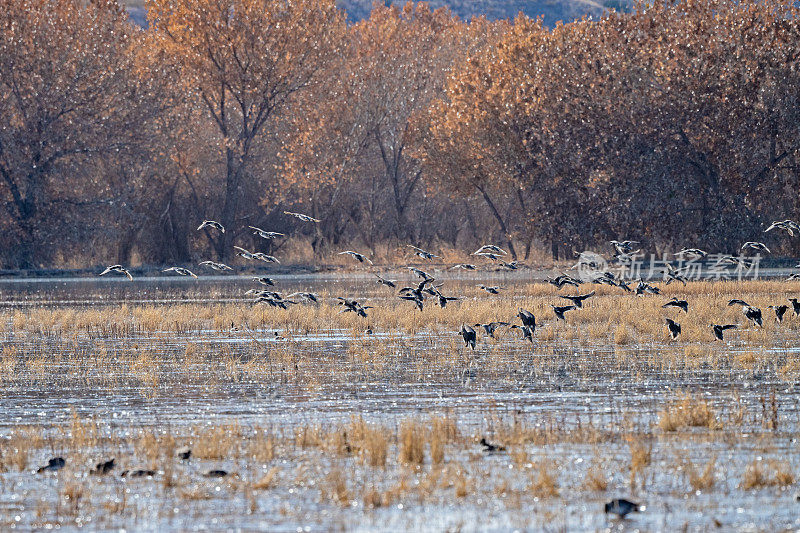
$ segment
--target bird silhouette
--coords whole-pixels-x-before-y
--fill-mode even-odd
[[[666,323],[672,339],[677,339],[681,332],[681,325],[670,319],[666,318]]]
[[[565,295],[559,296],[562,298],[571,300],[574,304],[576,308],[582,308],[583,303],[586,299],[590,298],[595,295],[595,291],[582,295],[571,296]]]
[[[621,518],[623,518],[632,512],[639,512],[640,510],[644,510],[644,507],[638,504],[625,499],[614,499],[604,505],[604,512],[607,514],[615,514]]]
[[[716,339],[721,341],[724,340],[723,336],[723,332],[728,329],[735,329],[739,327],[735,324],[717,325],[712,324],[713,333]]]
[[[468,325],[462,324],[459,334],[464,338],[465,346],[470,346],[474,350],[476,346],[477,335],[474,329]]]
[[[210,220],[204,220],[201,224],[197,229],[198,231],[207,227],[210,227],[220,231],[221,233],[225,233],[225,229],[222,224],[216,221]]]
[[[679,299],[676,297],[674,297],[670,300],[661,306],[662,308],[675,307],[682,310],[686,313],[688,313],[688,301]]]
[[[576,306],[572,305],[566,306],[557,306],[550,304],[556,317],[561,320],[566,320],[564,316],[566,312],[576,309]]]
[[[131,273],[125,268],[120,265],[114,265],[107,267],[104,271],[99,274],[99,277],[109,273],[118,273],[127,276],[129,280],[133,280]]]

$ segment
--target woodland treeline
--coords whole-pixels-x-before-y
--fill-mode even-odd
[[[542,251],[565,257],[612,239],[633,238],[654,252],[690,245],[731,254],[746,240],[765,240],[775,253],[797,253],[798,242],[764,229],[773,219],[798,218],[800,123],[800,12],[790,2],[694,0],[643,5],[630,11],[548,28],[522,15],[512,21],[464,20],[421,3],[395,8],[376,3],[369,17],[351,24],[333,0],[150,0],[148,29],[132,26],[120,5],[108,0],[0,0],[0,267],[80,266],[112,262],[160,264],[231,258],[234,244],[298,260],[320,260],[348,247],[385,258],[409,242],[435,251],[472,248],[488,242],[506,245],[519,260]],[[202,219],[218,219],[228,230],[223,234],[196,231]],[[270,243],[253,235],[249,225],[289,235]],[[307,225],[283,214],[284,209],[303,212],[323,221]]]

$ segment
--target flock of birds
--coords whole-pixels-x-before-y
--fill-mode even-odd
[[[604,268],[604,258],[596,253],[582,252],[577,263],[569,269],[583,268],[581,277],[574,277],[564,272],[547,281],[559,289],[568,286],[578,288],[586,282],[609,285],[640,296],[661,294],[660,288],[639,278],[635,286],[631,288],[631,282]],[[410,266],[406,268],[421,279],[416,285],[403,287],[398,290],[398,297],[411,303],[421,311],[430,298],[443,309],[449,302],[460,300],[461,296],[449,296],[442,293],[443,283],[436,284],[432,275],[417,267]],[[487,337],[494,338],[495,331],[501,327],[520,330],[523,340],[532,342],[537,325],[533,312],[520,308],[516,316],[520,320],[519,324],[502,321],[461,325],[459,333],[467,346],[475,350],[478,339],[476,328],[483,329]],[[318,304],[320,297],[310,292],[295,292],[285,296],[273,289],[249,289],[246,294],[254,297],[256,302],[284,309],[301,301]],[[486,258],[507,270],[516,270],[522,266],[516,261],[506,261],[507,252],[498,246],[489,244],[482,246],[471,255]],[[566,320],[566,313],[582,308],[585,301],[594,296],[595,290],[584,294],[558,296],[572,302],[568,305],[550,305],[556,320]],[[613,258],[619,264],[631,263],[642,250],[634,249],[638,241],[626,240],[620,241],[612,240]],[[741,299],[731,299],[728,306],[741,305],[744,318],[763,328],[763,314],[761,309]],[[687,283],[687,271],[694,267],[691,263],[677,269],[667,262],[662,269],[663,279],[667,285],[673,282]],[[336,297],[337,303],[342,306],[341,312],[351,312],[365,318],[372,307],[352,298]],[[268,263],[281,263],[277,257],[261,252],[252,252],[235,245],[236,255],[248,260],[259,260]],[[679,260],[691,262],[708,258],[708,252],[698,248],[685,248],[674,254]],[[765,231],[784,230],[791,236],[800,233],[800,225],[790,220],[773,222]],[[717,260],[717,265],[723,264],[750,267],[746,258],[722,254]],[[738,324],[710,324],[711,331],[715,340],[724,340],[724,331],[737,328]],[[688,314],[689,302],[674,297],[662,305],[663,308],[674,308]],[[286,236],[282,233],[249,226],[254,235],[269,240]],[[763,242],[749,241],[742,245],[741,250],[751,250],[757,253],[771,253]],[[671,339],[677,339],[681,333],[681,323],[666,317],[666,326]],[[409,243],[414,255],[429,262],[440,256]],[[100,275],[115,273],[134,279],[129,270],[118,264],[107,267]],[[367,255],[353,250],[338,252],[351,257],[361,264],[373,264]],[[212,229],[224,233],[226,228],[215,220],[204,220],[196,230]],[[774,311],[777,322],[782,322],[789,307],[786,303],[767,306]],[[220,262],[206,260],[198,264],[219,271],[233,271],[232,267]],[[162,270],[182,276],[198,277],[194,272],[182,266],[173,266]],[[319,219],[300,213],[285,211],[283,212],[304,222],[319,223]],[[399,282],[376,275],[377,283],[394,290]],[[264,286],[274,287],[275,281],[268,277],[256,277],[252,279]],[[499,294],[505,287],[477,285],[489,294]],[[800,303],[797,298],[788,298],[795,316],[800,315]],[[475,264],[459,263],[448,269],[478,270]],[[788,280],[800,279],[800,273],[790,275]]]
[[[660,288],[639,278],[636,285],[605,268],[605,259],[597,254],[584,252],[579,255],[579,260],[571,269],[582,268],[581,276],[575,277],[563,272],[547,281],[559,289],[572,286],[578,291],[583,283],[606,284],[640,296],[661,294]],[[408,270],[420,278],[418,283],[400,288],[397,295],[421,311],[431,299],[443,309],[449,302],[460,300],[460,296],[445,295],[442,291],[443,283],[436,283],[435,277],[419,268],[409,265]],[[482,329],[485,335],[493,339],[498,328],[504,327],[521,331],[523,341],[532,342],[536,328],[543,326],[529,310],[519,308],[517,315],[520,324],[502,321],[461,325],[459,332],[466,346],[475,350],[478,340],[478,334],[475,328]],[[284,296],[278,291],[258,288],[246,291],[257,302],[284,309],[302,300],[317,304],[319,296],[310,292],[297,292]],[[516,261],[506,261],[507,252],[497,245],[483,245],[471,255],[491,260],[505,270],[516,270],[522,266]],[[567,313],[583,308],[584,303],[596,295],[595,290],[581,294],[558,296],[571,302],[567,305],[550,304],[556,320],[566,321]],[[617,241],[610,241],[614,251],[613,258],[619,264],[631,263],[642,250],[633,249],[638,242],[629,240]],[[630,513],[644,510],[644,506],[625,499],[615,499],[605,504],[604,511],[623,518]],[[763,313],[761,309],[741,299],[730,299],[728,306],[741,306],[744,317],[755,326],[763,327]],[[336,297],[337,303],[342,306],[341,312],[351,312],[365,318],[372,307],[352,298]],[[662,279],[667,285],[673,282],[687,283],[687,272],[693,265],[676,268],[665,262]],[[252,252],[235,245],[236,255],[248,260],[259,260],[268,263],[281,263],[276,257],[260,252]],[[685,248],[674,254],[677,259],[689,262],[706,259],[709,254],[698,248]],[[792,236],[800,235],[800,225],[790,220],[773,222],[764,232],[780,229]],[[715,266],[725,265],[748,268],[752,265],[742,256],[723,255],[718,258]],[[688,301],[674,297],[661,305],[688,314],[690,305]],[[710,324],[714,340],[724,340],[724,331],[737,328],[739,324]],[[743,244],[740,250],[758,253],[772,253],[763,242],[749,241]],[[255,235],[267,240],[285,237],[285,234],[249,226]],[[677,339],[681,333],[681,323],[666,317],[666,328],[671,339]],[[339,253],[351,257],[360,264],[373,264],[367,255],[353,250],[347,250]],[[413,245],[408,245],[416,256],[427,262],[440,256]],[[767,306],[773,310],[777,323],[782,322],[789,308],[785,303]],[[120,265],[111,265],[99,275],[115,273],[134,279],[129,270]],[[225,233],[224,225],[212,220],[204,220],[197,230],[211,229]],[[39,472],[61,469],[64,465],[64,459],[59,457],[50,460]],[[208,260],[198,264],[219,271],[234,270],[226,264]],[[184,267],[172,266],[163,271],[196,278],[196,274]],[[484,438],[479,443],[489,453],[505,451],[502,446],[490,443]],[[99,464],[93,473],[107,474],[114,466],[113,459]],[[378,284],[393,290],[397,289],[397,281],[388,279],[376,274]],[[321,221],[303,213],[284,212],[304,222],[316,223]],[[505,287],[477,285],[488,294],[499,294]],[[275,281],[268,277],[257,277],[253,280],[264,286],[274,287]],[[474,271],[478,268],[475,264],[461,263],[448,268]],[[795,316],[800,315],[800,301],[796,298],[788,298]],[[122,475],[141,476],[154,474],[150,470],[135,470]],[[210,477],[225,476],[228,472],[212,469],[204,474]],[[800,279],[800,273],[790,275],[788,280]],[[191,452],[183,451],[182,459],[188,459]]]

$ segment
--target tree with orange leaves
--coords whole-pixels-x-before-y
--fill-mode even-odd
[[[148,140],[149,127],[162,110],[158,77],[137,64],[138,49],[142,44],[141,35],[128,23],[126,14],[117,3],[110,0],[87,2],[76,0],[0,0],[0,196],[5,214],[2,234],[9,265],[30,267],[47,256],[41,244],[67,238],[64,226],[68,216],[80,207],[110,204],[119,195],[100,174],[90,167],[103,158],[118,158],[141,149]],[[86,217],[79,225],[85,227],[90,218]]]
[[[319,74],[336,55],[345,29],[343,12],[337,11],[334,0],[148,0],[147,5],[152,29],[161,47],[181,63],[183,80],[187,91],[196,96],[200,110],[198,116],[212,123],[217,135],[214,151],[219,161],[223,183],[217,212],[198,214],[198,218],[216,218],[229,230],[213,241],[218,257],[224,258],[232,252],[232,240],[243,227],[243,204],[253,208],[256,202],[246,192],[264,170],[258,164],[276,116],[290,107],[297,95],[319,81]]]

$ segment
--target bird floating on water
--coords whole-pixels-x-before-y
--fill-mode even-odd
[[[645,507],[639,504],[629,501],[630,500],[619,498],[621,499],[615,499],[605,504],[604,511],[607,514],[615,514],[621,518],[623,518],[632,512],[644,511]]]

